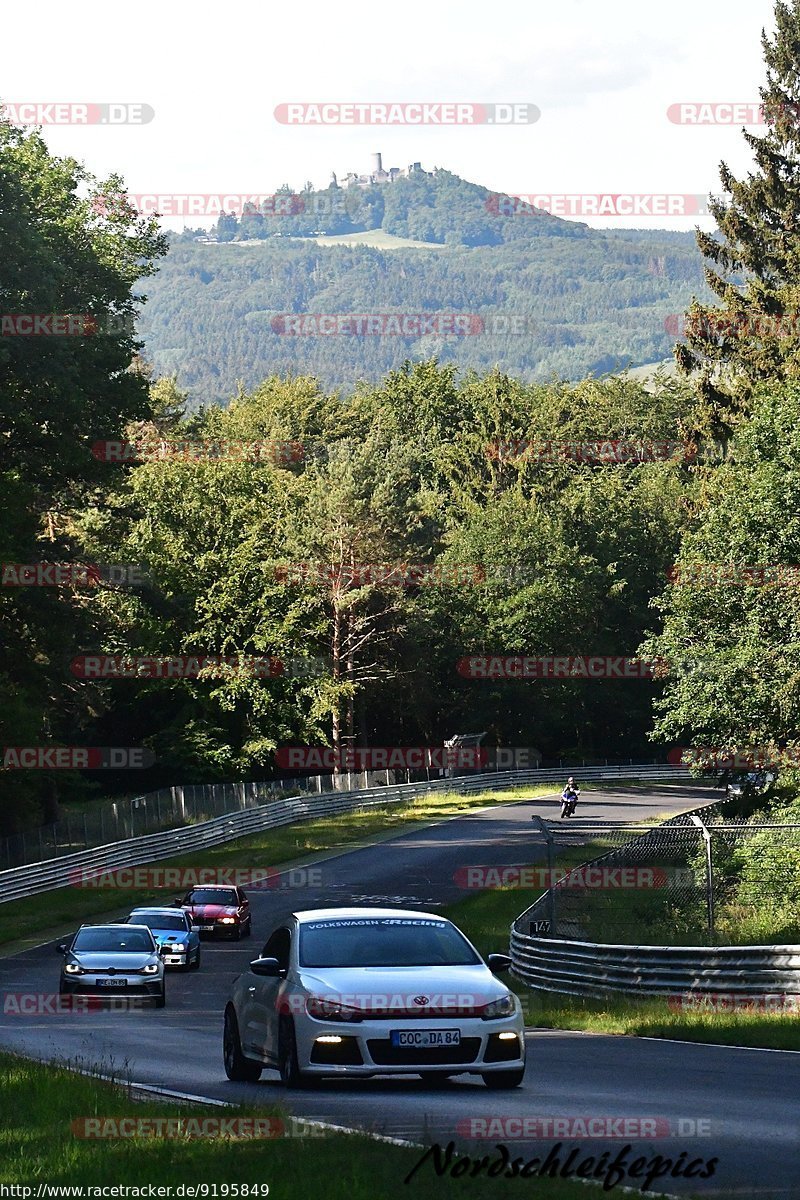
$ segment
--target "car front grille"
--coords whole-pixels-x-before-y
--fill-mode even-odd
[[[454,1046],[426,1047],[396,1047],[387,1039],[371,1039],[367,1041],[367,1047],[375,1065],[395,1066],[428,1066],[471,1063],[475,1061],[480,1050],[481,1039],[476,1037],[462,1039],[460,1045]]]

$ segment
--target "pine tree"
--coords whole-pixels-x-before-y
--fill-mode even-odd
[[[766,132],[762,137],[742,130],[755,158],[755,169],[742,180],[736,179],[724,161],[720,166],[720,179],[729,199],[712,200],[709,208],[718,225],[718,235],[697,230],[697,245],[707,261],[705,277],[720,306],[693,302],[686,314],[685,341],[674,348],[679,370],[691,377],[701,402],[693,433],[726,440],[732,428],[749,412],[751,392],[760,380],[800,378],[800,78],[800,0],[778,0],[775,7],[776,31],[772,37],[761,31],[767,83],[760,90]]]

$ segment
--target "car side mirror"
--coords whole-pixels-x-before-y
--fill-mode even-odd
[[[61,943],[56,946],[56,951],[62,955],[66,955],[68,948],[67,943]]]
[[[250,962],[250,969],[252,973],[262,976],[275,978],[281,976],[283,972],[279,962],[275,957],[260,957]]]
[[[495,974],[499,974],[508,970],[512,965],[512,958],[506,954],[498,953],[488,954],[486,962],[491,972]]]
[[[179,896],[175,896],[173,900],[172,905],[180,907],[183,902],[183,898]]]

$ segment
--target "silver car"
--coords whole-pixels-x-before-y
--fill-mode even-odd
[[[70,942],[59,945],[58,949],[64,956],[59,985],[59,995],[66,996],[148,999],[157,1009],[165,1006],[165,968],[152,932],[146,925],[108,924],[81,926]]]
[[[490,955],[485,962],[459,929],[439,914],[384,908],[317,909],[296,913],[271,935],[260,957],[251,962],[249,971],[235,979],[224,1017],[223,1054],[226,1073],[233,1080],[257,1080],[266,1066],[278,1070],[286,1086],[299,1086],[313,1076],[421,1075],[430,1085],[460,1073],[478,1074],[490,1088],[511,1088],[520,1085],[525,1071],[524,1021],[519,1000],[497,977],[512,961],[505,954]]]

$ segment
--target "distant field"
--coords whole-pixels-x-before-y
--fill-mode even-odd
[[[383,250],[411,249],[442,250],[446,248],[442,243],[431,243],[398,237],[380,229],[341,235],[282,237],[283,242],[302,243],[314,243],[323,246],[351,245],[356,246],[365,246]],[[198,242],[197,245],[213,245],[236,246],[246,248],[257,246],[274,245],[274,239],[246,239],[219,243],[215,241]]]
[[[310,238],[298,239],[305,241],[313,241],[322,246],[347,245],[361,245],[384,250],[416,248],[432,250],[441,250],[446,248],[442,244],[424,242],[395,236],[381,229],[342,235],[327,235]]]
[[[638,381],[646,390],[651,383],[656,372],[660,370],[669,377],[676,375],[677,369],[675,360],[671,358],[631,368],[626,372],[631,379]]]

